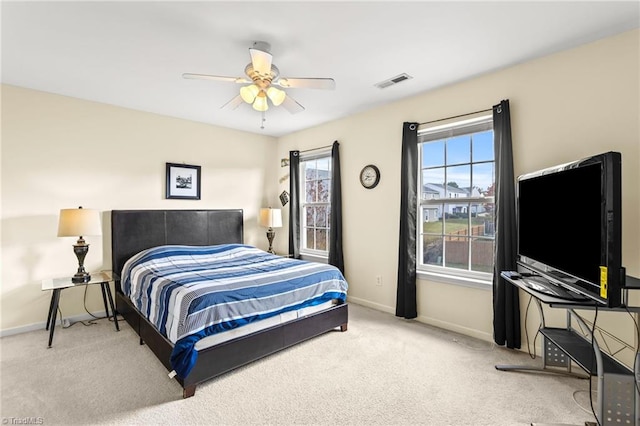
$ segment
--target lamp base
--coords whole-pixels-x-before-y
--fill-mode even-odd
[[[91,277],[89,273],[85,271],[84,264],[84,260],[87,253],[89,249],[89,245],[85,242],[82,236],[80,236],[77,242],[73,247],[78,260],[78,268],[76,274],[72,278],[72,283],[86,283],[90,281]]]
[[[268,253],[275,254],[276,254],[272,246],[273,240],[275,236],[275,231],[270,227],[266,233],[269,244]]]
[[[75,283],[86,283],[90,281],[92,276],[88,273],[84,272],[85,273],[76,273],[72,278],[72,282]]]

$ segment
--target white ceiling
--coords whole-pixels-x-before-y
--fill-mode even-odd
[[[24,2],[2,1],[2,83],[278,137],[482,74],[639,27],[640,3],[635,1],[478,2],[394,2],[368,1],[346,2],[244,2]],[[220,107],[239,93],[235,83],[182,79],[183,72],[243,77],[244,67],[250,62],[249,49],[255,41],[269,41],[274,62],[284,77],[333,77],[336,82],[336,90],[287,89],[287,93],[307,108],[294,116],[279,106],[267,110],[264,130],[260,129],[261,114],[245,104],[232,111]],[[405,72],[414,78],[381,91],[374,84]]]

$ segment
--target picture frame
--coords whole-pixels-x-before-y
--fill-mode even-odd
[[[166,163],[166,199],[187,199],[200,200],[201,196],[201,166],[173,163]]]
[[[285,189],[279,196],[282,206],[285,206],[289,201],[289,194]]]

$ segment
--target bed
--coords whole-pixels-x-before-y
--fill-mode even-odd
[[[267,262],[270,269],[283,269],[288,274],[306,265],[297,260],[274,256],[243,244],[243,210],[113,210],[111,214],[112,240],[112,267],[116,278],[116,309],[139,336],[141,344],[145,343],[182,386],[184,399],[193,396],[197,385],[239,367],[278,351],[327,332],[335,330],[347,331],[348,306],[343,297],[316,298],[313,303],[300,304],[292,303],[284,307],[270,310],[268,315],[257,315],[239,325],[228,321],[222,328],[205,336],[199,336],[193,340],[196,355],[193,363],[185,370],[177,360],[181,357],[176,355],[186,339],[175,341],[176,335],[167,332],[154,317],[148,315],[151,308],[145,309],[141,298],[131,298],[130,271],[145,259],[157,259],[157,251],[172,256],[182,256],[187,246],[200,254],[211,256],[224,254],[226,259],[251,258],[251,262]],[[253,276],[253,280],[273,280],[262,265],[259,277]],[[174,266],[177,262],[174,257],[164,263]],[[155,271],[159,269],[156,264],[149,269]],[[177,299],[174,295],[165,299]],[[182,309],[175,307],[176,313]]]

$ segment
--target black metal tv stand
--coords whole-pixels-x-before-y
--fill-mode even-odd
[[[562,297],[554,297],[548,292],[536,290],[531,280],[539,281],[539,277],[528,276],[504,270],[501,275],[504,279],[533,296],[540,314],[541,322],[539,332],[543,337],[542,344],[543,350],[542,367],[510,365],[495,365],[496,369],[504,371],[533,371],[569,375],[586,378],[597,376],[597,402],[594,406],[598,424],[602,426],[619,425],[629,425],[640,426],[640,396],[634,372],[611,356],[601,351],[597,341],[592,335],[592,331],[574,309],[596,309],[595,304],[578,298]],[[563,308],[567,310],[566,328],[547,327],[544,321],[542,302],[553,308]],[[598,309],[609,311],[640,312],[639,307],[619,308],[598,307]],[[572,362],[588,374],[585,376],[572,372]],[[572,327],[572,319],[578,324],[579,329]]]

